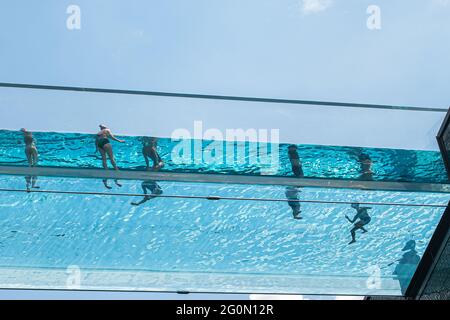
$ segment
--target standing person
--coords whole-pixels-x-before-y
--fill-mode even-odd
[[[294,220],[295,219],[302,219],[301,215],[300,217],[301,211],[301,205],[299,201],[299,191],[300,193],[299,187],[288,186],[285,191],[285,195],[288,200],[288,205],[291,207]]]
[[[304,177],[304,175],[298,152],[298,147],[295,145],[290,145],[288,148],[288,153],[289,159],[291,163],[292,169],[293,172],[296,177]]]
[[[353,217],[355,218],[351,219],[346,215],[345,217],[350,223],[354,223],[354,226],[350,232],[351,232],[352,240],[349,244],[355,243],[356,242],[355,233],[358,229],[362,229],[363,233],[369,232],[363,227],[371,222],[371,218],[368,213],[368,210],[372,208],[368,207],[360,207],[359,203],[355,203],[350,206],[357,211],[357,214]],[[356,220],[359,219],[358,223]]]
[[[114,156],[112,145],[109,139],[110,138],[115,141],[122,143],[124,143],[124,140],[117,139],[112,133],[110,129],[103,125],[99,125],[100,131],[97,133],[95,142],[96,150],[100,152],[102,157],[102,163],[105,170],[108,170],[107,159],[107,155],[111,163],[115,170],[119,170],[116,163]],[[108,186],[106,178],[103,182],[106,188],[110,189],[112,188]],[[114,180],[116,184],[120,187],[120,185],[117,180]]]
[[[156,171],[160,169],[164,166],[164,164],[162,160],[157,151],[157,138],[151,137],[144,137],[142,141],[143,142],[143,146],[142,153],[144,157],[146,164],[146,170],[150,170],[150,164],[149,160],[150,158],[153,162],[153,170]]]
[[[32,167],[36,166],[38,162],[38,151],[36,146],[36,142],[33,136],[32,132],[28,131],[24,128],[20,130],[23,134],[25,145],[25,152],[28,162],[29,166]]]

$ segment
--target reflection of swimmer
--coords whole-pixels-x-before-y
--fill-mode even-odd
[[[301,211],[301,205],[299,201],[299,193],[300,191],[298,187],[294,187],[290,186],[286,188],[285,194],[287,199],[290,200],[295,200],[293,201],[288,201],[288,204],[291,208],[294,219],[302,219],[301,215],[300,217]]]
[[[102,161],[103,166],[105,170],[108,170],[107,161],[107,154],[111,163],[115,170],[119,170],[116,164],[115,158],[114,157],[112,145],[109,139],[110,138],[115,141],[122,143],[125,141],[116,138],[112,133],[110,129],[103,125],[99,125],[100,129],[96,136],[95,144],[96,146],[96,150],[101,153]],[[106,188],[111,189],[108,185],[108,180],[104,179],[103,182]],[[117,186],[121,187],[120,183],[116,180],[114,180]]]
[[[402,251],[404,252],[403,257],[396,261],[399,261],[393,273],[396,277],[399,282],[401,288],[402,294],[405,294],[407,288],[409,284],[420,261],[420,257],[417,252],[415,248],[416,248],[416,244],[415,240],[409,240],[405,245]]]
[[[350,206],[357,211],[357,213],[352,220],[347,215],[345,216],[347,220],[351,223],[354,223],[354,226],[350,232],[351,232],[352,240],[349,244],[355,243],[356,242],[355,233],[358,229],[362,229],[363,233],[369,232],[363,227],[366,225],[371,222],[371,218],[368,213],[368,210],[372,208],[368,207],[360,207],[360,205],[356,203],[355,203]],[[355,222],[358,218],[360,220],[359,221],[355,223]]]
[[[360,179],[365,180],[371,180],[373,179],[373,175],[372,166],[373,163],[369,155],[362,153],[358,156],[358,159],[360,163],[360,168],[361,172]]]
[[[288,153],[289,159],[291,163],[292,169],[293,172],[296,177],[303,177],[304,175],[298,152],[298,147],[295,145],[290,145],[288,148]]]
[[[160,186],[154,181],[150,180],[147,180],[142,182],[141,187],[145,195],[143,199],[141,201],[137,202],[132,202],[131,205],[138,206],[156,197],[157,196],[162,194],[163,192]],[[151,195],[148,194],[150,191]]]
[[[143,147],[142,151],[146,164],[146,169],[149,170],[150,168],[149,157],[153,162],[153,170],[157,171],[158,170],[164,166],[164,164],[162,160],[157,151],[157,138],[151,137],[144,137],[142,141],[143,143]]]
[[[36,142],[33,136],[32,132],[28,131],[24,128],[22,128],[21,131],[23,134],[25,145],[25,153],[30,167],[31,166],[36,166],[38,162],[38,151],[36,146]]]
[[[40,187],[36,185],[38,180],[37,176],[25,176],[26,184],[27,193],[31,191],[31,189],[39,189]]]

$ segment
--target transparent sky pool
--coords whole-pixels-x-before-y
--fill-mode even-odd
[[[312,145],[298,145],[298,150],[305,176],[313,178],[358,179],[367,180],[445,183],[448,181],[444,165],[439,152],[392,149],[347,147]],[[234,148],[236,157],[231,161],[224,156],[221,163],[208,162],[202,156],[210,141],[201,141],[199,152],[193,150],[187,163],[173,163],[172,151],[178,143],[166,138],[160,138],[158,144],[158,150],[165,163],[165,167],[160,171],[257,175],[293,176],[292,169],[288,156],[288,144],[269,145],[269,157],[275,150],[279,151],[278,162],[275,172],[260,162],[252,162],[252,156],[261,150],[255,144],[245,143],[245,152],[238,154]],[[94,136],[89,134],[61,133],[46,133],[36,132],[35,136],[40,156],[39,165],[45,166],[89,168],[102,168],[100,154],[95,153]],[[142,154],[142,144],[141,137],[123,137],[125,144],[112,143],[118,165],[121,169],[138,170],[145,170],[145,164]],[[20,132],[0,130],[0,165],[12,165],[27,166],[24,151],[23,138]],[[371,158],[373,175],[364,175],[361,166],[361,156]],[[225,152],[228,145],[224,144]],[[193,140],[188,142],[195,144]]]
[[[292,210],[286,200],[286,188],[279,186],[250,186],[172,182],[158,181],[164,195],[181,196],[177,198],[155,198],[140,206],[132,206],[129,202],[141,200],[142,196],[130,196],[126,194],[142,194],[141,181],[122,181],[122,187],[114,186],[112,190],[105,190],[101,180],[88,179],[40,178],[36,181],[42,193],[15,192],[10,190],[24,190],[26,178],[18,176],[1,176],[0,220],[0,285],[4,287],[49,288],[64,288],[67,284],[67,270],[80,269],[81,288],[91,289],[211,292],[245,292],[323,294],[379,294],[398,295],[404,292],[450,198],[446,193],[418,193],[316,188],[301,188],[297,196],[299,200],[332,201],[337,203],[301,203],[302,220],[293,219]],[[357,242],[349,245],[351,224],[345,219],[345,215],[353,217],[355,212],[347,202],[375,202],[369,212],[372,219],[367,226],[368,233],[356,232]],[[215,194],[237,198],[251,197],[260,200],[219,200],[193,199],[188,196],[207,196]],[[91,195],[50,193],[46,191],[99,192]],[[120,197],[109,193],[124,193]],[[263,201],[266,199],[278,199],[281,201]],[[412,204],[429,206],[408,206]]]

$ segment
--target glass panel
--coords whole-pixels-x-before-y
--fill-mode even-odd
[[[97,93],[84,93],[0,88],[5,101],[0,106],[2,116],[0,123],[0,165],[27,165],[24,150],[23,137],[18,128],[24,127],[33,132],[37,148],[40,154],[39,165],[46,166],[93,168],[102,166],[100,154],[95,152],[95,134],[99,123],[107,123],[116,135],[126,141],[122,144],[112,143],[118,166],[123,169],[138,170],[146,169],[142,151],[142,136],[158,137],[157,150],[165,165],[162,171],[177,172],[288,176],[303,176],[313,178],[326,178],[444,183],[448,180],[434,137],[445,113],[416,111],[355,108],[211,100]],[[293,165],[298,157],[301,163]]]
[[[39,193],[12,192],[4,189],[24,190],[25,178],[4,176],[1,178],[0,265],[2,269],[0,280],[2,287],[36,288],[66,288],[74,285],[85,289],[214,292],[296,293],[309,294],[399,295],[405,290],[449,199],[449,194],[372,192],[366,199],[361,191],[339,189],[319,189],[305,188],[297,191],[280,187],[253,186],[244,190],[250,195],[261,200],[230,200],[214,201],[186,198],[154,198],[139,206],[132,206],[130,202],[144,199],[133,195],[89,195],[46,193],[46,190],[69,191],[103,190],[101,181],[93,179],[80,179],[42,178],[37,183]],[[220,188],[220,194],[232,197],[247,194],[235,191],[235,186],[173,183],[158,182],[165,194],[205,195],[215,188]],[[356,230],[354,243],[350,244],[352,224],[344,216],[354,219],[357,209],[349,203],[362,200],[376,202],[369,205],[361,204],[359,208],[363,215],[354,222],[368,231]],[[112,183],[115,192],[139,192],[141,181],[126,181],[120,189]],[[292,201],[262,201],[269,191],[272,198]],[[313,201],[299,204],[296,199]],[[337,203],[317,203],[323,200],[329,200]],[[79,275],[80,282],[70,282]]]

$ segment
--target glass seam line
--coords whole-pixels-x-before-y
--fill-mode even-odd
[[[251,97],[216,95],[203,94],[181,93],[164,92],[115,89],[89,88],[65,86],[42,85],[11,83],[0,83],[0,87],[9,88],[34,89],[46,90],[67,91],[101,93],[140,95],[167,97],[215,100],[220,100],[269,103],[286,104],[312,105],[317,106],[333,106],[338,107],[363,108],[397,110],[410,111],[435,112],[441,112],[445,113],[449,110],[445,108],[433,108],[406,106],[399,106],[372,104],[368,104],[350,103],[306,100],[271,98]]]
[[[90,195],[113,196],[140,197],[164,198],[187,199],[200,199],[216,201],[217,200],[255,201],[268,202],[284,202],[307,203],[332,204],[352,204],[357,203],[362,205],[387,206],[421,207],[447,208],[447,205],[441,204],[435,204],[391,203],[368,202],[348,201],[306,200],[296,200],[268,198],[247,198],[211,196],[199,196],[177,195],[157,195],[147,194],[125,193],[116,193],[94,192],[72,191],[46,190],[34,190],[18,189],[0,188],[0,192],[10,192],[33,193],[63,194],[68,195]]]

